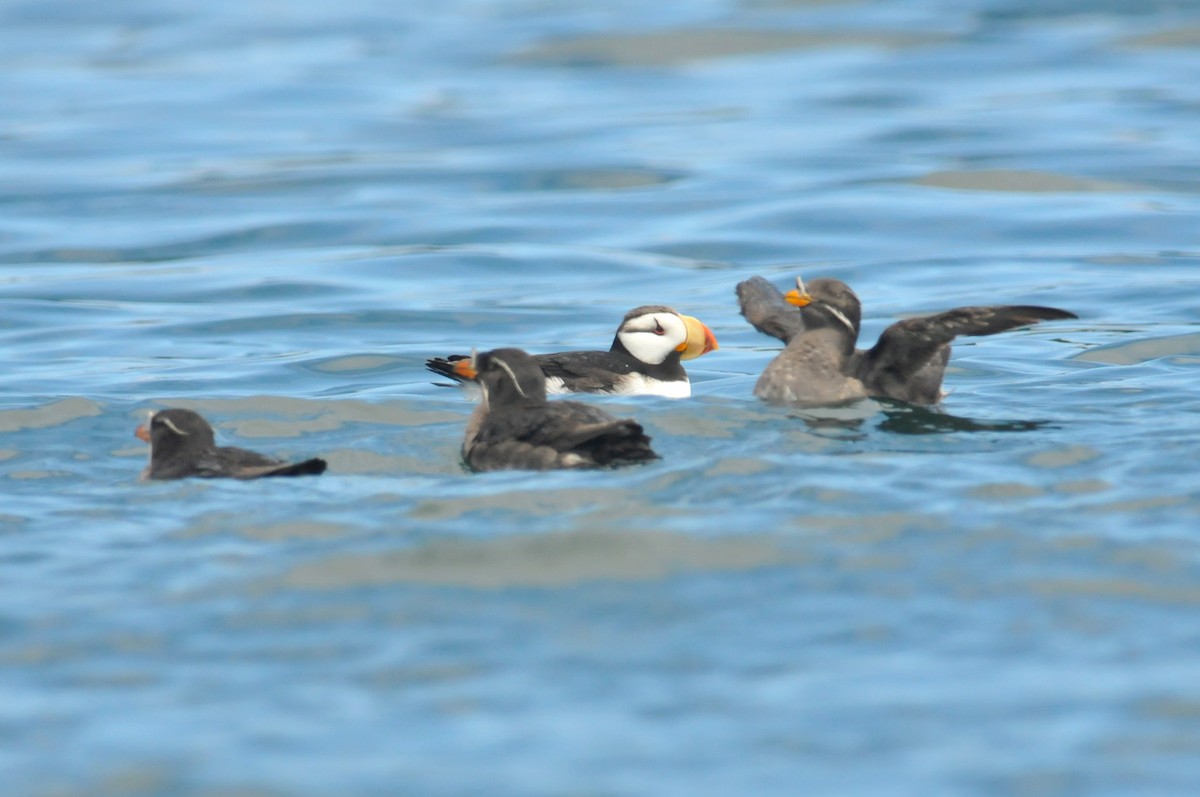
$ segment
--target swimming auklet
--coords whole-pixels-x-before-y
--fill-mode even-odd
[[[811,404],[825,404],[871,396],[922,404],[937,403],[944,395],[940,388],[951,350],[950,344],[957,335],[984,336],[1041,321],[1078,318],[1073,312],[1043,306],[986,306],[962,307],[936,314],[899,321],[888,327],[870,350],[856,349],[861,320],[861,303],[850,287],[837,279],[815,279],[807,284],[797,277],[797,289],[783,295],[763,277],[754,277],[736,285],[742,314],[757,330],[786,342],[786,349],[767,366],[754,388],[755,395],[765,400]]]
[[[632,395],[655,395],[676,398],[688,397],[691,393],[689,380],[681,361],[701,356],[718,348],[715,337],[709,328],[697,319],[661,305],[649,305],[635,308],[624,316],[609,351],[571,351],[533,356],[546,377],[546,390],[551,394],[575,392]],[[445,358],[430,358],[425,363],[429,370],[460,382],[464,380],[455,370],[455,364],[467,359],[467,355],[452,355]]]
[[[296,463],[287,463],[239,447],[216,447],[213,428],[198,414],[190,410],[177,408],[160,410],[152,414],[147,424],[138,425],[134,435],[151,445],[149,463],[140,476],[145,480],[166,480],[193,477],[211,478],[224,477],[243,479],[278,476],[314,475],[323,473],[328,465],[323,459],[315,458]]]
[[[468,421],[462,448],[463,461],[474,471],[487,471],[514,469],[539,470],[602,467],[640,463],[658,458],[640,424],[630,419],[617,419],[601,409],[573,400],[547,401],[546,379],[537,359],[520,349],[501,348],[456,361],[453,367],[460,378],[478,381],[483,399]]]

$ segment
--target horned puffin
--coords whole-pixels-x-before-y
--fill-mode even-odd
[[[627,312],[618,328],[609,351],[572,351],[532,355],[546,377],[546,389],[549,394],[574,393],[600,393],[626,395],[652,395],[676,398],[688,397],[691,393],[690,382],[681,361],[698,357],[718,349],[716,338],[707,326],[694,317],[683,315],[664,305],[645,305]],[[426,360],[428,370],[459,382],[465,381],[455,370],[455,364],[467,358],[466,354]]]

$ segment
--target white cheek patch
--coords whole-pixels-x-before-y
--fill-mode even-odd
[[[642,362],[654,365],[663,362],[673,348],[664,336],[658,336],[648,332],[622,332],[619,336],[622,343],[632,356]]]
[[[687,328],[683,321],[677,316],[666,312],[634,319],[617,336],[629,353],[642,362],[653,365],[662,363],[671,353],[687,341]],[[665,332],[659,336],[652,331],[660,325]]]

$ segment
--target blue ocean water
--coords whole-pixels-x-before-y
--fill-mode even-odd
[[[1200,5],[1109,0],[594,2],[119,3],[115,4],[0,2],[0,792],[31,797],[179,795],[1190,795],[1200,780],[1200,545],[1200,397],[1200,136]],[[645,424],[663,461],[612,472],[467,474],[457,453],[471,401],[422,370],[425,357],[510,344],[538,351],[606,347],[626,309],[665,302],[708,323],[722,348],[690,364],[693,399],[593,399]],[[873,402],[805,413],[756,402],[752,385],[779,347],[739,318],[733,286],[757,273],[785,288],[796,275],[841,277],[863,297],[868,342],[896,318],[968,304],[1050,304],[1081,317],[957,343],[939,408]],[[191,406],[213,421],[223,443],[331,463],[319,480],[139,483],[146,450],[131,434],[148,409]]]

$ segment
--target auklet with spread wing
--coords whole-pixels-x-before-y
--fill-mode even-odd
[[[754,277],[736,286],[742,314],[757,330],[786,342],[786,349],[768,365],[755,386],[755,395],[765,400],[809,404],[825,404],[871,396],[922,404],[936,403],[944,396],[941,386],[953,339],[959,335],[978,336],[989,335],[1047,320],[1073,319],[1079,317],[1068,311],[1044,306],[984,306],[962,307],[937,314],[898,321],[886,329],[875,346],[868,350],[856,349],[861,320],[861,302],[846,283],[831,278],[815,279],[807,284],[797,277],[797,288],[784,295],[763,277]]]
[[[463,461],[474,471],[488,471],[514,469],[538,470],[605,467],[640,463],[658,458],[640,424],[630,419],[617,419],[600,409],[574,400],[547,400],[545,376],[537,359],[520,349],[501,348],[456,361],[453,366],[458,377],[479,382],[483,398],[468,422],[462,448]]]
[[[324,459],[314,458],[290,464],[243,448],[216,446],[213,427],[202,417],[190,409],[163,409],[152,414],[147,423],[136,427],[135,436],[151,445],[149,463],[140,476],[145,480],[170,480],[190,477],[252,479],[263,477],[313,475],[324,473],[327,465]]]
[[[572,351],[532,356],[545,374],[547,392],[551,394],[575,392],[632,395],[655,395],[676,398],[688,397],[691,393],[690,382],[681,361],[695,358],[717,349],[718,344],[711,330],[697,319],[661,305],[648,305],[633,309],[623,318],[609,351]],[[430,358],[425,363],[429,370],[460,382],[464,379],[455,369],[455,364],[469,358],[465,355],[452,355],[445,358]]]

